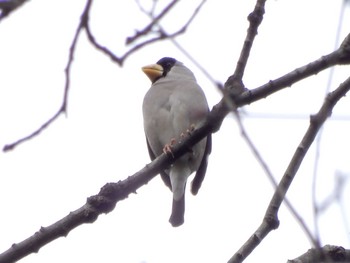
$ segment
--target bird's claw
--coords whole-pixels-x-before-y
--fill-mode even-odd
[[[180,136],[182,138],[180,139],[184,139],[188,136],[191,136],[193,131],[195,130],[195,126],[193,123],[190,127],[190,128],[187,129],[186,132],[182,132]]]
[[[172,150],[173,145],[176,143],[176,139],[174,138],[172,138],[169,144],[166,144],[163,149],[163,153],[167,154],[171,154],[172,157],[174,157]]]
[[[174,157],[174,155],[172,151],[173,146],[176,144],[176,139],[174,138],[172,138],[169,144],[166,144],[163,149],[163,153],[167,154],[171,154],[172,157]],[[195,125],[193,124],[185,131],[187,132],[182,132],[180,135],[180,139],[178,143],[181,143],[183,139],[184,139],[188,136],[191,136],[193,131],[195,130]]]
[[[192,132],[195,130],[195,126],[196,125],[192,124],[189,129],[186,130],[187,135],[190,136],[191,136]]]

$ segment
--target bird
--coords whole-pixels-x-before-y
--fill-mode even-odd
[[[142,107],[144,128],[149,155],[152,160],[164,153],[168,153],[172,154],[171,149],[176,143],[180,143],[186,136],[191,136],[191,132],[202,124],[206,119],[209,113],[209,107],[204,92],[198,84],[194,75],[182,62],[170,57],[164,57],[154,64],[149,65],[142,67],[142,70],[152,82],[151,86],[144,98]],[[185,190],[188,177],[194,172],[196,172],[191,184],[191,192],[195,196],[201,186],[207,170],[208,160],[212,147],[212,141],[211,134],[209,134],[178,159],[167,169],[159,173],[165,185],[169,187],[173,194],[173,198],[171,214],[169,221],[174,228],[184,223],[185,205]]]

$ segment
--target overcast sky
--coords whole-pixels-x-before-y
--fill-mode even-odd
[[[185,63],[195,74],[207,97],[210,107],[219,102],[221,95],[216,88],[188,58],[168,40],[144,48],[128,58],[122,68],[89,45],[84,32],[79,38],[72,69],[67,116],[62,116],[38,136],[7,153],[0,153],[0,196],[2,212],[0,227],[0,251],[6,251],[14,242],[19,242],[35,233],[42,226],[48,226],[84,204],[87,197],[96,194],[105,183],[121,180],[143,168],[149,161],[143,130],[141,104],[150,83],[140,68],[165,56],[172,56]],[[235,118],[228,116],[219,132],[213,135],[213,149],[206,177],[196,198],[187,190],[185,224],[178,228],[172,228],[168,221],[171,209],[172,194],[158,177],[122,202],[109,214],[100,216],[94,224],[79,226],[66,237],[53,241],[38,252],[19,261],[24,263],[59,262],[121,262],[125,263],[226,262],[240,247],[260,224],[274,190],[268,179],[241,136]],[[29,2],[0,23],[0,146],[8,144],[33,132],[57,111],[62,101],[65,80],[64,72],[69,50],[85,1],[51,1],[38,0]],[[244,78],[246,88],[255,88],[333,51],[342,3],[341,0],[278,0],[266,2],[266,13],[253,47]],[[318,111],[324,99],[329,74],[327,70],[254,104],[244,107],[242,118],[245,128],[276,178],[280,179],[309,124],[308,116]],[[255,1],[207,1],[185,34],[176,40],[217,80],[223,83],[233,72],[248,27],[247,16],[254,8]],[[350,147],[349,97],[342,99],[334,111],[334,117],[326,124],[322,137],[320,162],[317,184],[317,197],[320,202],[332,192],[336,172],[350,173],[349,151]],[[94,1],[91,17],[91,26],[96,39],[117,54],[122,54],[130,48],[124,46],[125,38],[134,34],[135,30],[143,28],[149,21],[146,15],[141,13],[135,1],[104,1]],[[311,247],[308,240],[298,224],[283,205],[279,214],[280,228],[272,232],[248,258],[246,262],[268,261],[283,262],[301,255]],[[313,145],[288,192],[289,199],[309,227],[313,230],[311,189],[315,149]],[[348,248],[350,243],[349,232],[344,225],[342,211],[350,221],[350,213],[334,203],[319,219],[322,244],[341,245]],[[186,22],[199,1],[178,4],[173,14],[164,20],[162,25],[171,32]],[[349,76],[349,66],[336,67],[330,89],[334,89]],[[349,32],[350,10],[346,7],[340,37],[341,41]],[[347,182],[343,195],[343,206],[349,208],[350,190]],[[147,6],[151,1],[139,1]]]

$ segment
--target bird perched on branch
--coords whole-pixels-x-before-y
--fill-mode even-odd
[[[148,76],[152,83],[151,87],[144,97],[143,108],[144,127],[149,154],[152,160],[164,153],[172,154],[171,149],[174,144],[181,142],[186,136],[190,136],[191,132],[205,121],[209,111],[207,102],[203,91],[197,83],[193,73],[180,62],[173,58],[166,57],[161,59],[155,64],[149,65],[142,68],[143,72]],[[161,172],[161,177],[165,183],[173,193],[173,199],[172,212],[169,221],[173,226],[178,226],[182,225],[184,221],[185,203],[185,188],[188,177],[194,172],[196,173],[191,186],[191,191],[194,195],[198,192],[206,173],[208,157],[211,151],[211,134],[198,143],[187,153],[175,161],[170,168]]]

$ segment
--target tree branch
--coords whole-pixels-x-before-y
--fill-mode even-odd
[[[317,74],[322,71],[332,66],[339,65],[350,64],[350,33],[344,40],[339,49],[314,61],[296,69],[280,77],[252,90],[247,91],[239,97],[235,96],[233,91],[232,97],[237,97],[234,99],[237,105],[249,104],[256,101],[261,99],[284,88],[289,87],[301,80],[313,75]],[[232,88],[230,85],[228,88]]]
[[[175,5],[175,4],[179,2],[179,0],[174,0],[167,5],[162,11],[162,12],[153,18],[149,25],[148,25],[143,29],[139,31],[137,31],[135,35],[130,37],[127,37],[126,42],[127,45],[131,44],[133,42],[139,38],[143,36],[148,34],[153,28]]]
[[[81,224],[94,222],[100,214],[112,211],[118,201],[125,199],[130,193],[134,193],[137,189],[157,175],[160,171],[165,169],[178,158],[194,145],[210,133],[214,133],[220,129],[223,120],[230,111],[224,97],[210,112],[206,122],[181,144],[175,146],[173,150],[174,157],[165,155],[161,155],[143,169],[124,180],[117,183],[109,183],[103,186],[99,194],[88,198],[87,203],[80,208],[72,212],[67,216],[48,227],[41,228],[37,233],[25,240],[17,244],[14,244],[11,248],[0,255],[0,263],[8,263],[13,262],[31,253],[36,252],[43,246],[49,242],[61,236],[65,236],[73,229]],[[277,210],[283,199],[297,169],[306,153],[307,144],[311,144],[313,138],[322,124],[329,115],[336,102],[343,96],[350,87],[350,78],[336,90],[328,95],[324,105],[318,114],[311,118],[310,128],[304,138],[282,180],[279,185],[280,189],[276,192],[266,213],[263,223],[250,239],[234,257],[231,262],[242,262],[236,258],[244,259],[270,231],[278,226]],[[256,101],[273,93],[268,89],[275,89],[274,85],[264,88],[265,95],[263,92],[245,91],[241,94],[234,97],[236,105],[242,106],[252,101]],[[245,95],[249,92],[249,96]]]
[[[256,147],[248,135],[244,127],[241,119],[239,113],[235,114],[238,124],[242,138],[245,140],[248,146],[251,150],[255,158],[261,166],[263,170],[272,184],[275,190],[279,192],[279,188],[275,179],[271,171]],[[311,242],[311,243],[315,244],[313,235],[300,215],[299,215],[294,207],[287,197],[284,197],[284,202],[286,206],[299,224],[304,232]]]
[[[287,263],[299,263],[320,262],[350,262],[350,250],[347,250],[342,247],[338,246],[327,245],[323,247],[318,249],[316,248],[309,249],[306,253],[293,260],[288,260]]]
[[[4,152],[12,150],[17,146],[22,143],[33,138],[41,133],[45,129],[50,125],[62,114],[66,114],[66,108],[68,101],[68,96],[70,85],[70,75],[71,67],[73,62],[75,50],[79,35],[81,31],[86,23],[85,21],[88,14],[91,6],[92,0],[88,0],[83,12],[81,16],[80,22],[77,28],[71,45],[69,51],[68,61],[64,71],[65,73],[65,85],[62,104],[56,113],[36,130],[30,134],[12,143],[8,144],[3,147]]]
[[[255,7],[252,13],[250,13],[248,17],[248,21],[250,22],[246,37],[234,72],[227,80],[225,84],[225,90],[222,90],[225,99],[227,97],[227,93],[230,93],[233,98],[238,94],[241,94],[244,90],[243,77],[245,69],[253,43],[258,31],[258,28],[262,21],[264,13],[265,13],[264,8],[266,0],[257,0]],[[238,105],[235,105],[231,99],[227,99],[227,103],[231,106],[231,110],[235,111],[235,110]]]
[[[323,104],[318,113],[310,117],[310,124],[304,136],[296,150],[272,198],[268,207],[262,223],[254,233],[246,242],[235,254],[228,262],[231,263],[242,262],[260,243],[269,233],[271,231],[278,228],[279,224],[278,215],[278,211],[293,180],[307,152],[315,138],[318,132],[326,120],[331,114],[333,109],[336,104],[350,89],[350,76],[346,81],[341,84],[336,90],[328,94]],[[314,240],[314,244],[318,247],[319,245],[317,240]]]
[[[8,144],[3,147],[3,152],[6,152],[12,150],[17,146],[24,142],[29,140],[40,134],[43,130],[50,126],[61,114],[66,113],[66,108],[68,101],[68,96],[70,84],[70,71],[74,56],[76,45],[79,35],[84,28],[86,30],[87,36],[90,42],[95,48],[111,58],[111,60],[118,64],[118,65],[122,66],[126,58],[143,47],[152,43],[166,39],[173,38],[185,32],[192,21],[199,11],[201,6],[203,5],[206,0],[202,1],[189,19],[179,30],[173,33],[168,34],[162,30],[159,31],[159,36],[145,41],[141,43],[136,45],[121,56],[116,55],[108,48],[98,43],[95,38],[91,31],[89,24],[89,15],[92,3],[93,0],[87,0],[87,3],[81,16],[80,22],[78,26],[69,51],[69,56],[66,68],[65,69],[65,76],[66,80],[62,104],[56,113],[49,119],[33,132],[25,137],[21,138],[14,142]],[[161,18],[159,16],[158,20]]]
[[[198,13],[200,9],[206,0],[203,0],[195,10],[191,16],[185,24],[181,28],[174,32],[170,34],[166,32],[160,27],[158,32],[158,36],[144,41],[134,46],[122,55],[120,56],[116,55],[108,48],[98,43],[92,33],[90,28],[88,18],[85,27],[88,38],[91,43],[95,48],[103,53],[109,57],[113,61],[119,65],[122,66],[124,62],[129,56],[145,46],[146,46],[159,41],[168,39],[172,39],[180,35],[185,33],[188,27]],[[136,39],[127,41],[127,44],[129,44],[139,37],[151,32],[150,29],[147,32],[146,29],[151,25],[153,26],[159,21],[160,17],[158,16],[152,20],[151,24],[141,31],[139,32],[143,32],[132,37]],[[167,13],[169,7],[171,5],[176,3],[178,1],[174,1],[160,13]],[[167,11],[163,11],[166,9]]]
[[[26,2],[29,0],[0,0],[0,8],[1,12],[0,13],[0,21],[5,17],[6,17],[15,10],[16,10]]]
[[[234,74],[233,74],[235,79],[242,80],[243,78],[244,72],[254,40],[258,32],[258,28],[261,23],[263,19],[263,16],[265,12],[265,4],[266,0],[257,0],[255,7],[253,12],[249,14],[248,19],[250,23],[250,25],[247,31],[247,35],[245,40],[243,46]]]
[[[218,130],[221,124],[218,120],[223,120],[227,113],[222,107],[216,107],[211,112],[207,122],[204,126],[193,131],[192,135],[181,143],[173,147],[172,155],[163,154],[138,172],[124,180],[117,183],[108,183],[102,187],[98,194],[88,198],[86,204],[74,211],[69,213],[66,217],[47,227],[41,227],[39,231],[21,242],[14,244],[6,251],[0,254],[0,263],[9,263],[14,262],[32,253],[38,252],[41,247],[54,240],[60,237],[66,236],[72,230],[81,224],[94,222],[101,213],[108,213],[113,210],[117,202],[127,198],[129,194],[137,192],[135,191],[148,182],[157,175],[160,171],[165,169],[178,158],[187,152],[194,145],[214,130]]]
[[[209,134],[219,130],[222,122],[231,109],[229,102],[239,107],[266,97],[300,80],[336,64],[345,64],[350,63],[350,37],[348,36],[338,50],[307,65],[293,71],[254,90],[242,90],[238,92],[232,92],[235,85],[228,80],[225,87],[228,93],[211,111],[205,124],[193,132],[192,136],[188,137],[183,143],[174,147],[172,156],[162,155],[157,158],[140,171],[120,182],[106,184],[97,195],[89,197],[84,205],[50,226],[41,228],[37,233],[22,242],[15,244],[9,249],[0,255],[0,263],[8,263],[16,261],[31,253],[36,252],[43,246],[61,236],[65,236],[73,229],[81,224],[94,222],[100,214],[109,212],[113,210],[117,202],[127,198],[130,193],[134,193],[137,189],[148,182],[162,170],[166,168],[195,144]],[[321,126],[326,120],[335,105],[350,88],[350,77],[333,92],[329,94],[319,112],[310,118],[310,126],[295,153],[273,197],[267,210],[262,224],[246,243],[233,257],[229,262],[240,262],[247,257],[271,230],[277,228],[279,223],[277,213],[288,189],[306,153]],[[89,29],[88,22],[88,16],[92,0],[88,0],[70,48],[69,57],[65,72],[66,76],[66,82],[63,102],[57,113],[34,133],[14,143],[4,147],[4,151],[12,149],[18,144],[35,136],[52,123],[61,113],[65,113],[70,82],[70,70],[78,37],[82,29],[85,28],[92,44],[96,46],[96,42]],[[236,71],[232,77],[238,76],[241,81],[255,34],[260,23],[253,23],[256,19],[250,16],[251,25],[241,55],[240,61],[237,65]],[[264,1],[258,0],[256,9],[262,20]],[[160,35],[155,41],[162,39]],[[143,43],[151,43],[152,39]],[[131,54],[131,50],[124,55]],[[101,51],[102,46],[98,46]],[[167,35],[162,38],[171,36]]]

